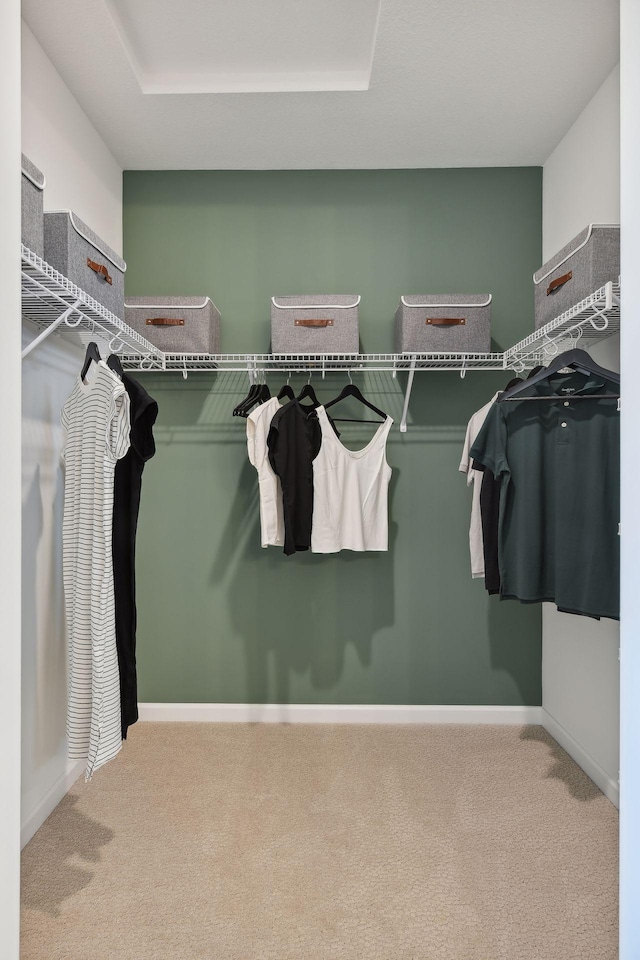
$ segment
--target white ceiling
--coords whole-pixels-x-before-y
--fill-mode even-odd
[[[252,0],[190,0],[189,4],[152,0],[104,0],[144,94],[346,90],[366,90],[369,84],[380,0],[281,0],[277,3]]]
[[[396,168],[541,164],[618,61],[618,0],[380,0],[350,0],[146,0],[24,0],[22,15],[124,169],[199,169]]]

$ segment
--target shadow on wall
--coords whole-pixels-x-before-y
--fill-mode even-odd
[[[97,864],[101,858],[100,848],[109,843],[114,837],[114,832],[76,809],[79,797],[67,794],[56,810],[55,830],[43,827],[24,849],[22,861],[22,881],[21,904],[24,909],[35,909],[56,916],[60,916],[60,908],[64,901],[75,895],[90,883],[94,875],[93,871],[73,865],[69,860],[79,858],[89,864]]]
[[[254,468],[247,461],[244,465],[210,577],[213,586],[225,581],[231,565],[235,572],[224,585],[233,628],[245,645],[246,687],[248,702],[288,704],[292,701],[291,674],[308,674],[313,688],[320,690],[334,688],[345,668],[346,649],[351,643],[362,667],[370,666],[373,640],[377,632],[394,623],[393,553],[398,524],[389,523],[389,552],[360,554],[347,551],[330,557],[304,552],[285,559],[280,548],[260,548],[259,508]],[[265,610],[272,618],[274,596],[285,598],[278,610],[276,623],[265,621]],[[398,473],[394,471],[390,493],[391,503]]]
[[[231,702],[467,703],[540,703],[540,611],[490,599],[470,576],[468,540],[470,496],[458,467],[467,420],[504,382],[504,374],[469,374],[463,382],[454,372],[416,378],[407,434],[398,431],[404,377],[354,375],[366,396],[396,419],[389,441],[388,460],[392,467],[389,552],[319,556],[304,552],[287,559],[279,548],[261,549],[257,476],[246,455],[245,422],[230,413],[247,392],[247,375],[225,374],[145,379],[146,386],[160,400],[160,423],[155,433],[160,453],[145,482],[141,519],[139,586],[141,660],[154,657],[145,698]],[[339,394],[346,377],[329,376],[314,383],[320,401]],[[361,425],[339,424],[345,444],[357,450],[369,439]],[[270,378],[271,393],[276,393],[286,376]],[[297,393],[307,377],[292,377],[291,385]],[[184,634],[185,644],[177,651],[174,637]],[[339,416],[350,416],[347,403]],[[168,589],[157,590],[160,577]]]
[[[545,744],[549,748],[550,756],[552,761],[547,774],[547,778],[556,779],[565,784],[571,796],[579,801],[591,801],[602,796],[601,791],[564,750],[547,732],[543,727],[534,725],[524,727],[520,735],[521,740]]]

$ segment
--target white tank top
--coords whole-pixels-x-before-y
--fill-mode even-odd
[[[314,497],[311,547],[314,553],[332,553],[347,549],[355,551],[386,551],[388,547],[388,487],[392,471],[386,460],[386,441],[393,421],[390,416],[381,424],[371,441],[361,450],[351,451],[340,442],[331,426],[323,406],[318,406],[317,412],[322,434],[321,448],[313,463]]]

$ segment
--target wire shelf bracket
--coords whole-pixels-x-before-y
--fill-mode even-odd
[[[411,364],[408,376],[403,405],[401,420],[399,429],[401,433],[405,433],[407,430],[407,420],[410,398],[412,390],[415,371],[415,366],[416,362],[414,358]]]

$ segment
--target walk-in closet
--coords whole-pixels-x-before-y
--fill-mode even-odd
[[[2,141],[3,420],[3,629],[0,712],[7,745],[0,855],[1,960],[640,960],[640,766],[637,452],[636,435],[640,219],[638,110],[640,11],[634,0],[440,2],[412,0],[173,2],[8,0],[1,13]]]

